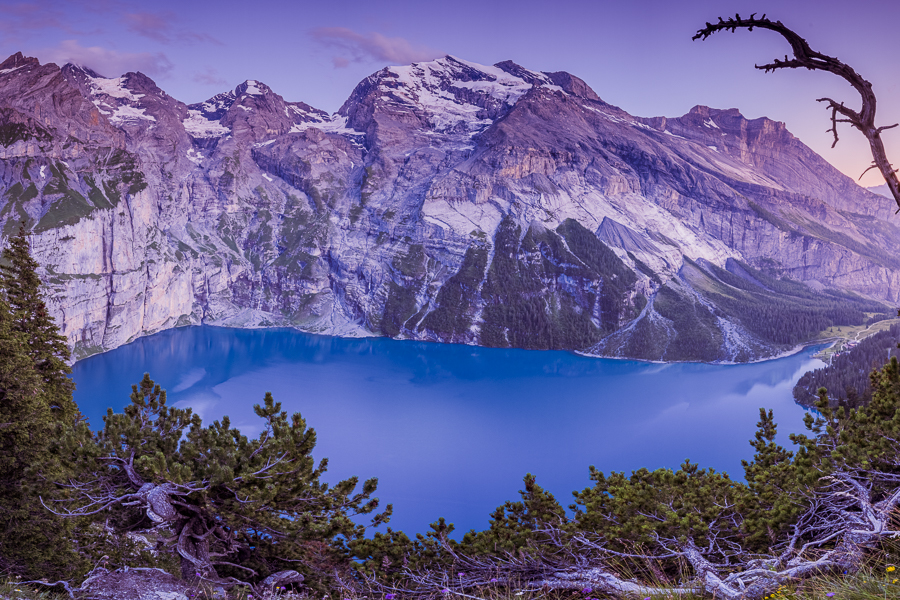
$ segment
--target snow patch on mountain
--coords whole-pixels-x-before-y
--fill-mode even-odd
[[[285,115],[290,118],[292,113],[296,117],[304,121],[316,121],[323,122],[331,117],[323,111],[311,107],[302,103],[287,103],[285,107]]]
[[[562,91],[560,87],[553,85],[549,78],[541,73],[527,71],[534,84],[494,66],[487,66],[448,56],[434,61],[415,63],[408,66],[393,66],[385,70],[388,75],[380,79],[381,102],[398,104],[424,110],[429,124],[438,132],[456,132],[470,135],[482,131],[494,121],[486,114],[513,105],[536,84],[553,90]]]
[[[187,152],[187,158],[192,162],[197,165],[201,165],[204,158],[203,154],[193,148],[189,148]]]
[[[144,96],[143,94],[135,94],[125,86],[126,76],[116,78],[88,77],[92,90],[92,94],[98,95],[101,94],[115,98],[126,100],[134,103]]]
[[[201,110],[191,109],[183,122],[184,127],[187,133],[193,137],[198,138],[217,138],[231,133],[230,129],[222,125],[218,119],[208,119]]]
[[[111,117],[109,117],[110,122],[114,124],[119,124],[130,121],[140,120],[157,121],[154,116],[146,114],[145,109],[135,107],[128,105],[123,105],[116,108]]]
[[[353,137],[364,136],[364,133],[351,128],[347,127],[347,117],[335,114],[336,115],[315,121],[308,121],[293,125],[288,133],[299,133],[311,128],[319,129],[323,132],[349,136]]]
[[[247,87],[245,93],[249,95],[263,95],[264,93],[259,87],[258,82],[254,80],[248,80],[246,83]]]
[[[227,92],[216,95],[204,102],[196,104],[190,105],[189,108],[198,110],[205,114],[220,113],[224,114],[234,103],[236,98],[234,92]]]
[[[622,123],[628,123],[628,121],[620,117],[611,114],[607,112],[600,109],[589,106],[582,106],[582,108],[599,114],[605,118],[613,122]]]

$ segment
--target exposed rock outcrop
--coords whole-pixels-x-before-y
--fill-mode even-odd
[[[45,65],[16,53],[0,65],[0,223],[5,236],[25,222],[52,293],[49,306],[80,357],[162,329],[201,322],[237,326],[279,325],[338,335],[376,335],[491,345],[573,349],[601,354],[667,360],[751,360],[778,354],[810,336],[816,326],[885,310],[869,300],[900,301],[900,231],[890,201],[860,188],[793,137],[781,123],[698,106],[681,118],[637,118],[605,102],[583,81],[568,73],[536,73],[509,61],[486,67],[452,57],[379,71],[362,81],[335,115],[284,98],[253,79],[201,103],[189,106],[174,100],[140,72],[109,79],[81,67]],[[769,318],[746,308],[761,303],[799,326],[794,336],[779,336],[756,321]]]

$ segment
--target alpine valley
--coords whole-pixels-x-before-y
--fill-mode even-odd
[[[25,224],[48,286],[51,311],[80,358],[163,329],[201,323],[238,327],[286,326],[338,336],[384,336],[494,346],[571,349],[594,355],[669,361],[752,361],[784,353],[831,325],[860,324],[900,300],[900,217],[893,216],[893,201],[861,188],[796,139],[779,122],[698,106],[680,118],[639,118],[603,101],[583,80],[564,72],[536,73],[509,61],[486,67],[453,57],[380,70],[360,83],[335,115],[282,97],[257,80],[193,106],[176,101],[140,72],[107,79],[84,67],[40,63],[19,53],[0,63],[0,227],[5,239]]]

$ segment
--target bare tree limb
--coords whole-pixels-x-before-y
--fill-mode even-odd
[[[63,586],[70,598],[75,599],[74,593],[69,582],[65,581],[59,581],[51,583],[44,581],[36,580],[34,581],[22,581],[17,583],[22,584],[37,584],[49,587],[55,587],[59,585]]]
[[[456,570],[465,571],[465,577],[453,577],[440,570],[412,571],[404,568],[405,586],[380,586],[376,580],[368,580],[373,587],[414,597],[434,596],[436,592],[465,596],[466,589],[497,585],[519,585],[528,589],[582,590],[589,588],[617,597],[675,596],[704,593],[726,600],[761,600],[789,582],[827,573],[854,571],[860,567],[867,551],[884,538],[900,536],[891,526],[892,513],[900,503],[900,488],[893,473],[836,469],[820,480],[821,485],[811,498],[808,510],[798,518],[783,548],[772,554],[754,554],[745,550],[735,541],[719,535],[711,525],[705,533],[710,541],[700,548],[691,538],[654,539],[655,552],[620,552],[607,548],[604,538],[584,531],[572,532],[555,525],[543,524],[534,533],[541,533],[540,538],[524,552],[490,556],[469,556],[457,551],[445,539],[440,548]],[[623,560],[650,561],[675,558],[686,562],[693,576],[673,586],[651,585],[624,578],[608,565]],[[886,480],[894,485],[888,490],[882,486]]]
[[[714,33],[724,30],[734,32],[739,28],[747,28],[750,32],[755,27],[774,31],[782,36],[791,46],[795,58],[775,59],[772,63],[754,66],[766,72],[784,68],[803,68],[830,72],[844,79],[859,93],[862,101],[861,109],[857,112],[829,98],[819,98],[818,102],[825,102],[831,112],[832,127],[828,130],[834,134],[833,146],[838,142],[837,123],[848,123],[863,133],[868,140],[875,164],[883,176],[896,203],[900,208],[900,182],[896,171],[888,160],[880,132],[895,127],[899,124],[882,127],[875,127],[875,117],[877,101],[870,82],[861,77],[854,69],[836,58],[812,50],[806,40],[780,22],[767,19],[765,15],[758,19],[753,12],[749,18],[742,19],[739,14],[726,20],[719,18],[718,23],[708,23],[691,38],[704,40]],[[845,117],[839,120],[838,115]]]

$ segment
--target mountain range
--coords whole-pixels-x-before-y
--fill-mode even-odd
[[[46,64],[18,53],[0,63],[0,233],[8,238],[24,223],[47,285],[49,307],[80,358],[167,328],[200,323],[239,327],[286,326],[329,335],[390,337],[507,347],[571,349],[594,355],[669,361],[749,361],[775,356],[806,342],[831,324],[861,324],[900,300],[900,228],[890,200],[858,186],[789,133],[782,123],[698,105],[679,118],[639,118],[605,102],[584,81],[566,72],[533,72],[508,60],[489,67],[453,57],[380,70],[359,83],[335,115],[285,98],[254,79],[196,105],[178,102],[140,72],[109,79],[81,66]]]

